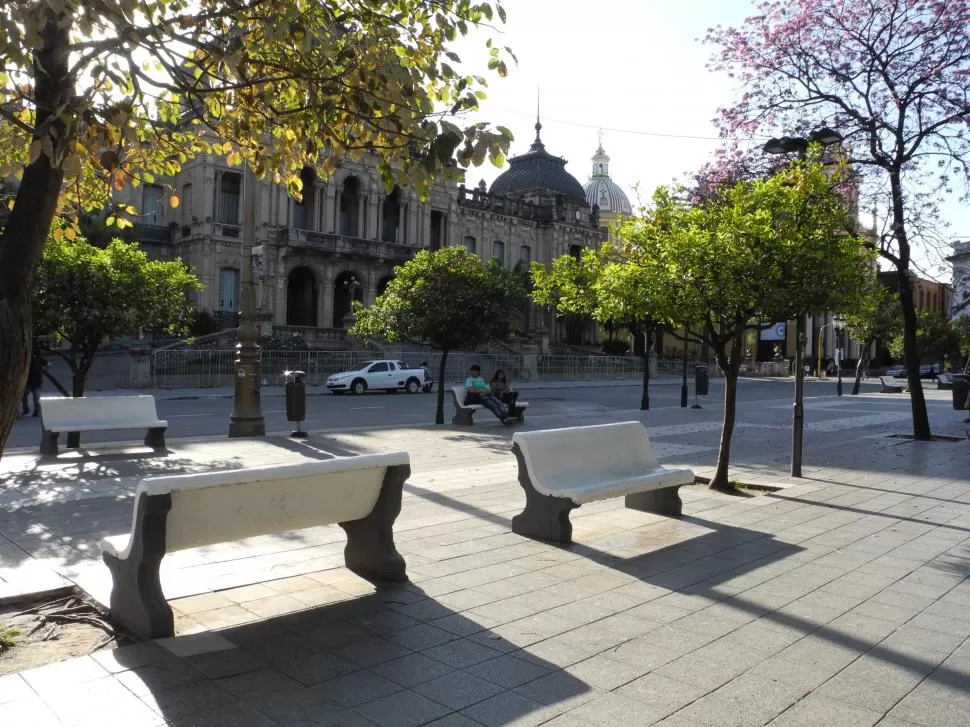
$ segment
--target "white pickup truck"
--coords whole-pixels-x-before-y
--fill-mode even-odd
[[[408,368],[404,362],[392,360],[371,360],[363,363],[358,369],[336,373],[328,378],[326,386],[331,393],[338,394],[349,391],[355,394],[362,394],[369,390],[382,390],[389,392],[404,390],[410,393],[419,393],[426,382],[426,372],[421,368]]]

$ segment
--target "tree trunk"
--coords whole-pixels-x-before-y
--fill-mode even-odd
[[[31,343],[31,308],[30,291],[36,266],[41,257],[57,204],[63,173],[46,154],[42,153],[25,167],[15,203],[0,241],[0,458],[9,436],[26,381]],[[35,139],[47,138],[54,147],[63,147],[68,133],[64,118],[52,116],[55,111],[63,112],[75,91],[68,69],[69,23],[60,25],[45,3],[38,12],[47,12],[49,16],[41,34],[42,47],[35,57],[34,79],[36,111]]]
[[[862,375],[868,368],[870,357],[870,350],[874,340],[870,339],[863,344],[857,364],[856,368],[854,385],[851,391],[851,395],[858,395],[860,392]]]
[[[93,357],[82,356],[80,363],[74,368],[72,360],[72,397],[79,398],[84,396],[86,384],[86,379],[93,364]],[[67,432],[66,448],[76,448],[80,447],[80,432]]]
[[[448,349],[443,349],[442,356],[439,368],[439,374],[437,400],[435,419],[435,424],[438,425],[444,424],[445,379],[446,365],[448,354]]]
[[[894,236],[898,246],[897,276],[901,308],[903,319],[903,337],[904,361],[910,393],[914,439],[919,440],[931,440],[932,438],[925,399],[919,374],[920,357],[917,342],[917,320],[910,278],[910,248],[905,224],[904,193],[901,181],[900,171],[897,169],[890,172],[890,180],[894,229]]]
[[[708,485],[710,489],[725,491],[732,490],[729,481],[729,470],[730,450],[736,415],[736,403],[738,372],[740,364],[743,330],[732,340],[730,360],[725,357],[723,350],[716,352],[716,360],[724,376],[725,393],[724,397],[724,415],[719,449],[715,474]]]

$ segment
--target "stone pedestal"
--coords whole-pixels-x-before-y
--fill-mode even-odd
[[[152,362],[153,358],[151,349],[144,347],[130,348],[129,371],[129,387],[133,389],[147,389],[152,387]]]

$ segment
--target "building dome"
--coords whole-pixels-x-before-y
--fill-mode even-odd
[[[535,126],[536,137],[528,153],[509,159],[510,168],[498,176],[491,185],[489,193],[502,195],[515,194],[533,190],[551,191],[576,200],[584,200],[586,195],[581,184],[565,170],[566,159],[548,154],[540,138],[541,124],[538,119]]]
[[[610,218],[620,215],[632,215],[632,208],[628,198],[620,186],[613,182],[609,175],[609,162],[610,158],[602,148],[602,139],[592,159],[593,164],[591,178],[584,187],[586,201],[592,206],[596,204],[599,208],[600,214]]]

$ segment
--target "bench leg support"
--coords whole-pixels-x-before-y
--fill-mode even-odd
[[[632,494],[625,496],[625,506],[630,509],[672,516],[680,516],[682,512],[682,501],[679,495],[679,486],[665,488]]]
[[[513,517],[512,528],[515,533],[528,537],[565,543],[572,542],[572,527],[569,517],[570,511],[578,507],[572,500],[544,495],[536,491],[529,477],[527,468],[518,445],[513,442],[512,449],[518,462],[519,482],[526,494],[526,507],[521,513]]]
[[[40,448],[40,455],[47,457],[56,457],[58,453],[58,443],[59,433],[42,429]]]
[[[405,561],[396,549],[393,538],[393,525],[401,509],[403,486],[411,472],[409,465],[399,465],[387,468],[379,496],[372,512],[363,519],[339,523],[347,534],[347,544],[345,548],[345,563],[348,568],[368,580],[387,581],[407,581]]]
[[[145,446],[151,447],[157,451],[162,451],[166,449],[165,440],[165,434],[166,428],[162,427],[149,429],[144,440]]]
[[[475,410],[463,408],[456,406],[456,412],[451,423],[454,425],[471,426],[474,424],[473,417]]]
[[[524,417],[526,409],[519,407],[510,407],[510,416],[517,419],[520,423],[524,423]]]
[[[174,635],[174,617],[162,591],[159,576],[159,568],[166,549],[166,519],[171,507],[171,496],[166,494],[140,497],[128,555],[123,560],[104,552],[103,559],[111,574],[113,583],[110,599],[110,614],[112,621],[121,627],[142,637],[157,638]]]

